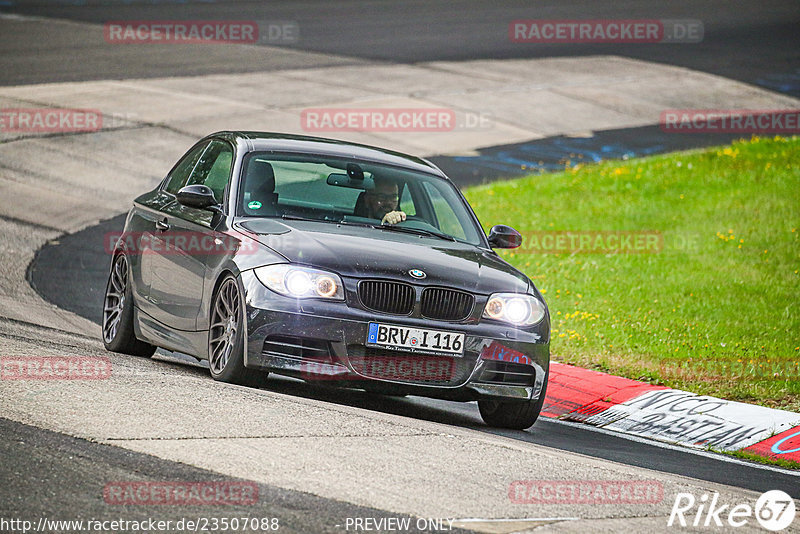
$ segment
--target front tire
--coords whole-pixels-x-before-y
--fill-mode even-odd
[[[499,428],[522,430],[529,428],[537,421],[544,403],[549,374],[549,368],[545,375],[543,387],[538,399],[534,401],[520,402],[506,402],[491,400],[479,400],[478,404],[481,417],[488,426]]]
[[[247,369],[244,365],[244,337],[245,333],[244,302],[236,277],[228,274],[219,286],[212,301],[208,348],[210,374],[214,380],[253,387],[260,387],[264,385],[267,373],[259,370]]]
[[[144,357],[152,357],[157,347],[139,340],[135,337],[133,321],[133,305],[132,292],[129,282],[129,271],[128,260],[124,253],[118,253],[113,259],[105,294],[104,303],[102,329],[102,335],[105,348],[110,351]]]

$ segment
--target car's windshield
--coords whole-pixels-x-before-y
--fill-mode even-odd
[[[399,212],[403,215],[395,227],[417,231],[421,235],[450,238],[476,245],[482,244],[480,227],[475,223],[464,202],[452,184],[438,177],[405,169],[368,162],[316,156],[267,153],[251,153],[244,159],[239,192],[237,214],[250,216],[312,219],[325,222],[380,225],[387,213]]]

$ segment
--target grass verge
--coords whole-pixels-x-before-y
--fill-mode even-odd
[[[523,233],[524,241],[521,249],[500,251],[503,257],[532,278],[548,302],[552,318],[552,355],[559,361],[689,391],[800,412],[800,138],[775,137],[736,142],[729,146],[622,161],[612,161],[470,188],[464,192],[480,219],[487,224],[509,224]]]
[[[800,463],[792,460],[785,460],[778,458],[764,456],[751,452],[743,450],[736,451],[713,451],[739,459],[767,465],[772,465],[791,470],[800,470]]]

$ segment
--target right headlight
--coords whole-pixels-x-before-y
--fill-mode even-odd
[[[539,300],[532,295],[511,293],[493,293],[489,298],[484,309],[483,318],[495,320],[512,324],[518,326],[528,326],[533,325],[539,322],[544,318],[546,311],[545,305]]]
[[[256,276],[265,286],[282,295],[297,298],[320,298],[338,300],[344,300],[344,292],[341,280],[335,273],[306,267],[287,264],[274,264],[254,269]]]

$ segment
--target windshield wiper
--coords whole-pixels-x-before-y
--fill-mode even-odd
[[[414,228],[395,226],[397,225],[381,225],[374,228],[381,228],[379,229],[394,231],[427,236],[435,237],[453,242],[458,241],[454,237],[446,234],[428,230]]]
[[[364,223],[330,219],[321,219],[292,215],[284,214],[280,217],[285,220],[293,220],[317,222],[329,223],[352,226],[365,227],[399,232],[425,236],[434,237],[449,241],[455,242],[458,240],[452,236],[443,233],[422,229],[403,227],[392,225],[385,225]]]
[[[303,221],[318,222],[341,225],[347,225],[352,226],[376,228],[377,226],[373,224],[352,222],[331,218],[322,218],[324,219],[306,217],[294,215],[282,214],[281,218],[285,220],[294,220]]]
[[[344,220],[340,220],[335,222],[338,224],[343,225],[361,227],[376,228],[379,226],[378,225],[366,223],[347,221]]]
[[[292,215],[282,214],[280,217],[285,220],[297,220],[302,221],[323,222],[327,222],[323,219],[319,219]]]

